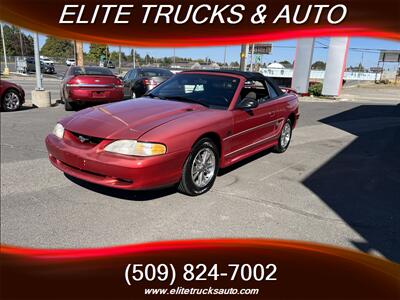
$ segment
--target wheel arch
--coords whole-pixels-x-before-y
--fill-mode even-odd
[[[215,132],[208,132],[203,134],[193,143],[192,147],[200,140],[204,138],[210,138],[214,143],[217,146],[218,152],[219,157],[221,158],[222,154],[222,141],[220,136]]]

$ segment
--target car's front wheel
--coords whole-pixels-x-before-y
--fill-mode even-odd
[[[292,125],[290,119],[287,119],[284,124],[282,128],[281,133],[278,140],[278,144],[274,147],[275,152],[280,153],[282,153],[286,151],[289,146],[291,140],[292,134]]]
[[[183,170],[182,177],[178,187],[178,190],[183,193],[192,196],[196,196],[204,193],[211,189],[212,185],[213,185],[219,169],[219,156],[217,147],[211,139],[207,138],[203,138],[196,143],[192,149],[192,150],[184,165]]]
[[[14,111],[18,110],[21,106],[21,98],[19,94],[16,90],[10,89],[5,93],[1,102],[2,109],[5,111]]]

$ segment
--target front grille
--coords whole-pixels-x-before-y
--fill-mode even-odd
[[[94,137],[70,131],[71,134],[75,136],[80,143],[86,143],[96,145],[103,141],[103,139],[102,138]]]

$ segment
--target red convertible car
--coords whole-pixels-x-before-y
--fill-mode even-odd
[[[272,147],[278,152],[283,152],[288,148],[293,130],[299,116],[297,95],[284,93],[269,79],[258,73],[231,71],[187,71],[176,75],[161,84],[141,98],[88,108],[65,118],[55,125],[54,132],[47,136],[46,141],[50,161],[53,165],[69,175],[94,183],[116,188],[136,190],[150,189],[177,184],[179,191],[192,196],[202,194],[211,188],[217,175],[219,168],[224,168],[265,149]]]

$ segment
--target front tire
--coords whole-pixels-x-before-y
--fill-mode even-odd
[[[12,89],[11,89],[6,92],[1,100],[1,106],[3,110],[7,112],[19,110],[21,106],[21,98],[19,94],[16,90]]]
[[[182,193],[192,196],[198,196],[210,190],[214,183],[219,169],[219,156],[217,148],[213,141],[208,138],[203,138],[196,143],[193,148],[183,167],[183,171],[181,180],[177,189]]]
[[[136,94],[134,90],[131,90],[131,93],[130,98],[132,99],[136,98]]]
[[[278,144],[274,147],[274,151],[278,153],[282,153],[286,151],[289,146],[291,140],[292,132],[292,125],[290,119],[287,119],[285,123],[282,128],[281,133],[278,140]]]

